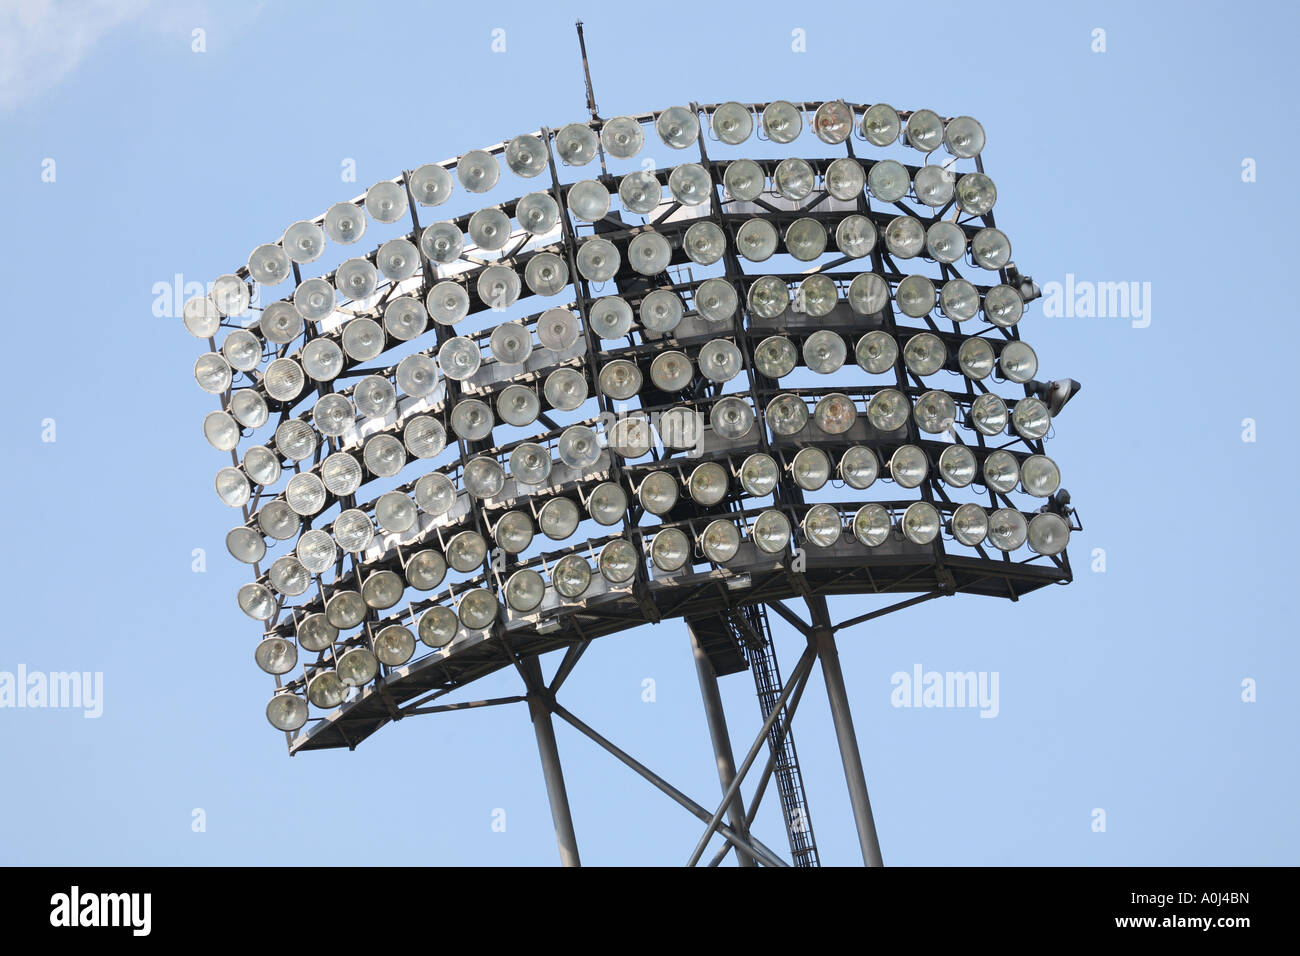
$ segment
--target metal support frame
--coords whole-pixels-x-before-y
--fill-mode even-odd
[[[687,809],[700,819],[710,823],[710,833],[715,830],[729,842],[748,851],[768,866],[782,867],[789,866],[775,853],[755,838],[741,836],[729,826],[720,823],[720,815],[712,821],[707,810],[599,734],[556,702],[553,712],[648,781],[676,802]]]
[[[736,777],[736,769],[716,672],[689,621],[687,630],[693,653],[720,785],[724,793],[729,792]],[[743,836],[747,836],[748,828],[744,804],[740,791],[736,789],[728,807],[728,816],[731,826]],[[755,867],[754,858],[737,849],[738,864],[743,867]]]
[[[769,782],[774,782],[794,866],[807,868],[821,866],[812,826],[811,813],[792,731],[790,725],[793,713],[807,680],[807,676],[795,691],[785,712],[768,734],[769,758],[751,803],[756,804],[762,797]],[[764,604],[740,607],[738,621],[748,639],[743,646],[748,659],[763,718],[770,713],[784,686]]]
[[[723,794],[720,802],[712,813],[572,714],[555,699],[555,693],[571,673],[591,643],[587,640],[570,645],[547,686],[538,655],[510,656],[526,686],[528,694],[437,705],[424,704],[406,709],[403,715],[431,714],[527,701],[536,734],[562,865],[580,866],[580,858],[551,717],[557,715],[707,825],[686,865],[696,866],[714,833],[726,842],[707,864],[717,867],[734,848],[741,866],[791,866],[750,831],[789,741],[793,720],[816,663],[820,663],[864,862],[868,866],[883,866],[883,862],[835,639],[836,631],[911,605],[914,601],[902,602],[832,625],[825,597],[813,594],[808,601],[808,622],[780,601],[763,602],[758,608],[772,608],[808,642],[779,696],[765,710],[767,716],[738,768],[735,764],[716,673],[693,628],[687,624]],[[770,751],[747,811],[741,795],[741,786],[765,743]],[[743,616],[747,608],[736,604],[730,613]],[[796,856],[795,865],[811,865]]]
[[[776,768],[776,764],[784,744],[789,738],[792,721],[812,671],[808,670],[797,683],[786,708],[783,719],[779,719],[773,729],[774,736],[768,761],[761,775],[753,797],[747,817],[747,824],[752,825],[768,785]],[[719,865],[730,849],[729,845],[722,848],[709,863],[710,868]],[[799,854],[792,843],[796,866],[800,866]],[[820,860],[808,861],[820,867]]]
[[[692,867],[697,864],[713,833],[717,831],[722,817],[752,765],[770,730],[777,720],[795,688],[811,668],[814,652],[811,644],[801,657],[791,676],[791,683],[785,688],[747,753],[718,807],[709,821],[687,864]]]
[[[867,790],[864,772],[833,631],[828,625],[817,626],[810,642],[810,647],[815,647],[820,662],[835,729],[864,863],[868,866],[884,866]]]
[[[527,701],[537,740],[562,866],[580,867],[579,852],[551,718],[554,703],[543,681],[539,660],[535,655],[520,661],[523,674],[529,686]]]
[[[752,764],[764,738],[771,733],[775,742],[751,811],[742,821],[746,826],[751,823],[779,753],[779,744],[786,736],[815,655],[820,663],[864,863],[868,866],[884,866],[835,638],[825,597],[816,596],[807,602],[812,622],[807,626],[783,605],[780,612],[808,638],[808,647],[791,676],[791,683],[785,688],[741,766],[724,794],[723,800],[687,865],[696,865],[724,809],[732,810],[742,781]],[[773,729],[793,691],[794,696],[786,718],[779,729]],[[883,614],[914,602],[904,602],[879,611]],[[859,623],[877,615],[871,614],[852,619],[848,624]],[[709,865],[716,865],[725,855],[724,848]],[[692,633],[699,666],[700,651]],[[701,672],[701,685],[704,690],[706,680]]]

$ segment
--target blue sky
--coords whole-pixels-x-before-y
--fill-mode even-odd
[[[1300,670],[1283,560],[1293,544],[1284,481],[1298,462],[1285,430],[1286,370],[1261,360],[1294,352],[1294,315],[1269,295],[1267,277],[1289,275],[1297,193],[1284,170],[1300,144],[1291,92],[1296,11],[1287,4],[1015,4],[976,14],[968,4],[933,3],[890,20],[863,4],[615,7],[511,5],[118,3],[10,3],[0,9],[0,163],[8,382],[0,486],[7,504],[0,670],[103,672],[103,716],[64,710],[0,709],[1,862],[32,864],[551,864],[557,858],[532,731],[522,705],[406,720],[348,751],[289,756],[262,714],[271,683],[251,661],[256,630],[232,599],[246,572],[223,552],[231,515],[211,493],[212,473],[227,461],[203,442],[199,424],[212,405],[190,375],[200,348],[175,319],[153,315],[157,282],[212,280],[291,224],[405,169],[586,115],[572,20],[583,17],[602,116],[692,102],[843,99],[976,116],[989,132],[984,164],[999,185],[998,222],[1012,238],[1018,264],[1040,282],[1150,282],[1149,326],[1124,317],[1046,317],[1036,302],[1020,328],[1048,375],[1084,382],[1049,443],[1086,528],[1070,544],[1077,580],[1010,604],[965,596],[928,603],[841,634],[840,649],[886,864],[1294,864],[1300,856],[1295,735],[1300,708],[1286,681]],[[560,695],[566,706],[703,804],[716,805],[717,787],[687,635],[676,623],[599,640]],[[563,724],[556,727],[584,863],[681,864],[699,836],[698,822]],[[823,863],[861,862],[823,689],[815,674],[794,727]],[[891,706],[891,674],[924,670],[998,672],[1000,713]],[[750,676],[721,681],[738,754],[760,725]],[[768,809],[755,829],[771,847],[785,848],[779,818]],[[777,624],[783,672],[792,670],[800,640]],[[506,674],[487,680],[481,696],[516,693],[517,680]],[[831,608],[844,619],[875,605],[841,598]],[[357,183],[339,180],[346,159],[356,160]],[[206,572],[192,571],[193,549],[207,550]],[[505,30],[505,53],[492,52],[493,30]],[[643,679],[655,680],[656,701],[642,701]]]

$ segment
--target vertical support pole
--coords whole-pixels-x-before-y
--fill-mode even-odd
[[[583,24],[581,20],[576,20],[575,25],[579,42],[583,66],[587,101],[587,105],[592,121],[599,121],[598,109],[594,96],[583,32]]]
[[[736,768],[728,731],[716,673],[689,622],[687,628],[690,638],[722,793],[726,794],[736,776]],[[731,828],[748,840],[748,828],[741,794],[738,788],[728,808],[728,817]],[[752,856],[738,847],[736,851],[739,866],[752,867],[758,866]]]
[[[552,722],[550,702],[547,698],[539,661],[535,655],[522,659],[521,663],[528,685],[527,701],[536,737],[562,865],[568,867],[580,867],[579,853]]]
[[[865,778],[837,649],[832,630],[828,627],[820,626],[815,628],[812,639],[815,644],[823,674],[864,862],[868,866],[884,866],[867,790]]]

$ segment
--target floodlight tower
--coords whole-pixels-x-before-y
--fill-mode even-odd
[[[216,475],[217,495],[242,515],[226,546],[254,577],[237,592],[238,607],[264,626],[253,657],[276,682],[266,715],[293,753],[357,745],[385,724],[413,716],[526,702],[535,732],[563,864],[581,860],[553,726],[558,716],[706,823],[687,862],[697,864],[716,834],[741,865],[818,865],[819,859],[790,725],[816,663],[822,672],[864,862],[882,861],[835,638],[839,631],[937,597],[964,593],[1012,599],[1072,578],[1065,547],[1078,522],[1043,442],[1078,382],[1039,380],[1038,355],[1019,335],[1019,322],[1039,289],[1012,261],[1010,240],[992,219],[998,191],[983,169],[984,128],[972,118],[845,101],[693,104],[605,119],[598,114],[579,23],[589,118],[416,167],[290,227],[184,307],[184,326],[209,346],[194,366],[197,383],[221,402],[202,422],[209,443],[232,458]],[[592,642],[606,634],[680,617],[696,665],[722,796],[714,810],[695,801],[569,711],[556,696]],[[754,677],[763,722],[751,746],[736,760],[717,678],[748,669]],[[788,861],[750,832],[762,798],[774,781],[791,849]],[[486,675],[514,668],[524,692],[491,699],[447,699]],[[777,613],[807,644],[783,681],[767,614]],[[835,621],[828,596],[886,596],[887,603]],[[641,165],[650,137],[682,162]],[[747,804],[741,786],[765,748],[767,761]],[[345,252],[373,227],[383,241],[363,256]],[[564,651],[548,680],[539,657]]]

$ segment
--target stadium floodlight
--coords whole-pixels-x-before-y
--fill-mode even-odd
[[[835,643],[838,631],[929,598],[962,593],[1013,599],[1072,578],[1066,547],[1079,522],[1043,444],[1079,383],[1036,378],[1049,361],[1019,337],[1037,287],[1011,263],[1011,241],[992,216],[997,192],[980,159],[987,133],[977,120],[854,100],[694,103],[602,120],[587,80],[589,119],[525,132],[443,162],[418,165],[289,227],[184,306],[184,327],[204,344],[192,374],[218,405],[200,423],[205,439],[223,455],[214,490],[239,515],[225,545],[250,572],[233,603],[259,624],[252,662],[275,680],[265,716],[293,753],[358,745],[385,724],[406,716],[519,701],[530,704],[563,862],[579,860],[551,718],[563,718],[671,794],[676,792],[556,702],[556,693],[590,642],[648,621],[684,619],[695,656],[724,794],[689,862],[718,834],[743,866],[785,862],[750,834],[738,791],[760,748],[770,747],[795,865],[818,864],[788,723],[815,662],[821,663],[865,862],[881,862]],[[738,768],[722,723],[717,677],[747,668],[760,675],[764,728]],[[489,673],[518,666],[526,694],[476,702],[440,700]],[[767,611],[781,615],[809,644],[784,685],[776,668]],[[833,621],[829,595],[854,595],[865,611]],[[539,656],[564,651],[553,678],[543,682]],[[784,603],[793,598],[807,604],[807,621]],[[873,596],[913,595],[876,608]]]

